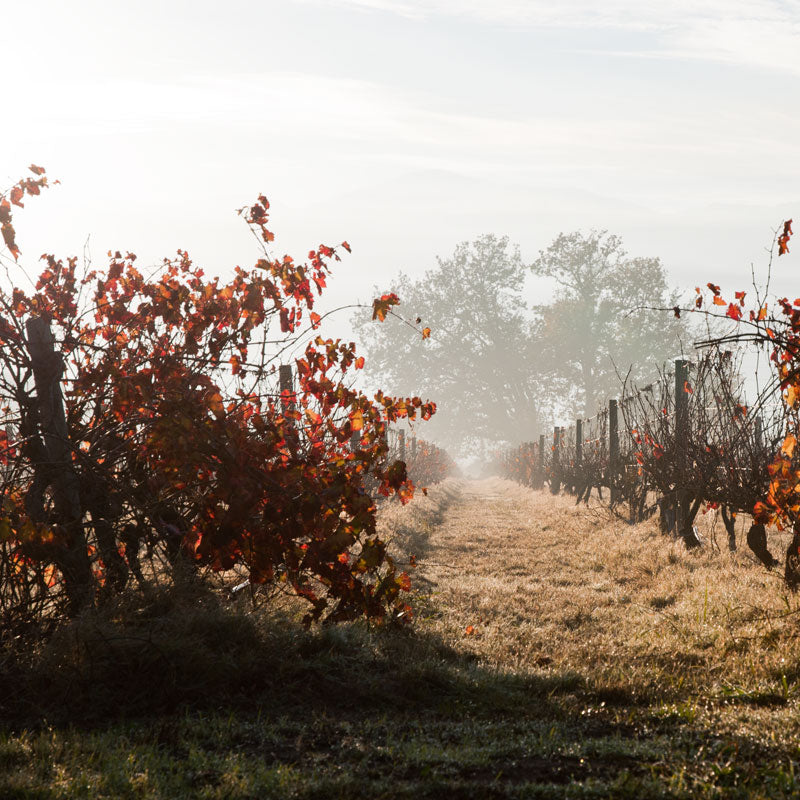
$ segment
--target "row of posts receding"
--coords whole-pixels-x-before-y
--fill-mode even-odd
[[[675,387],[674,391],[675,405],[676,456],[679,464],[685,462],[686,452],[686,438],[688,434],[688,386],[690,361],[680,359],[675,361]],[[619,401],[611,398],[608,402],[608,466],[612,477],[618,471],[620,458],[619,427]],[[545,484],[545,454],[546,438],[543,433],[539,438],[536,462],[538,474],[535,478],[535,484],[540,488]],[[555,426],[553,431],[552,462],[553,469],[557,470],[562,449],[561,445],[565,438],[566,428],[562,426]],[[584,431],[584,418],[578,418],[575,424],[575,465],[581,464],[583,459]],[[612,501],[616,500],[616,490],[611,480]],[[682,504],[686,502],[686,498],[679,498],[678,502]],[[755,435],[760,436],[758,429]]]

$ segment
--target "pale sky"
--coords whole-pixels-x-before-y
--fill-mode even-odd
[[[33,275],[39,253],[80,254],[87,238],[96,263],[108,249],[133,250],[148,264],[185,247],[210,273],[224,274],[235,264],[249,265],[258,255],[235,210],[263,191],[272,201],[276,251],[303,257],[310,247],[348,240],[354,249],[333,274],[331,303],[370,298],[373,284],[385,287],[400,270],[419,275],[459,242],[485,233],[508,234],[529,262],[560,232],[600,226],[622,236],[631,255],[661,256],[675,285],[691,286],[711,280],[728,288],[746,288],[752,260],[759,266],[777,223],[800,212],[800,3],[768,0],[541,2],[537,0],[295,0],[252,2],[74,0],[70,3],[29,0],[4,7],[0,44],[5,66],[0,154],[0,186],[11,185],[35,161],[63,184],[30,201],[16,219],[23,265]],[[793,254],[776,265],[777,286],[794,297],[800,290]]]

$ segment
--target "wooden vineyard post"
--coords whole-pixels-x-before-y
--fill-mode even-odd
[[[556,486],[556,476],[558,473],[558,427],[553,428],[553,445],[552,454],[550,457],[550,490],[552,494],[557,494],[560,487]]]
[[[560,459],[559,455],[560,435],[560,429],[556,426],[554,429],[552,454],[550,476],[550,490],[552,494],[557,494],[560,490],[559,465]]]
[[[686,486],[687,472],[686,468],[688,436],[688,394],[689,362],[679,358],[675,363],[675,436],[676,482],[675,512],[676,528],[675,533],[680,536],[685,536],[688,517],[689,494]]]
[[[379,434],[381,442],[385,450],[385,454],[382,460],[382,464],[387,464],[390,456],[390,447],[388,421],[382,421]]]
[[[755,443],[759,457],[763,448],[763,425],[762,418],[760,415],[756,417],[755,424]]]
[[[541,489],[544,485],[545,477],[545,436],[543,433],[539,438],[538,449],[537,472],[537,488]]]
[[[576,451],[575,455],[576,461],[576,466],[580,466],[582,462],[583,440],[583,419],[576,419]]]
[[[416,436],[412,436],[411,441],[411,457],[412,461],[416,459],[417,449],[417,441]]]
[[[527,459],[526,457],[527,471],[527,485],[531,488],[535,488],[536,480],[536,445],[533,441],[526,444]]]
[[[612,398],[609,402],[608,414],[609,444],[609,483],[612,506],[620,501],[617,486],[617,482],[619,467],[619,442],[618,419],[618,401]]]
[[[398,430],[398,436],[399,458],[403,463],[406,459],[406,437],[405,430]]]
[[[294,392],[292,370],[291,365],[280,365],[279,370],[279,388],[282,408],[284,412],[293,411],[295,406],[294,397]]]
[[[37,426],[30,432],[35,474],[34,480],[25,498],[26,510],[36,522],[55,523],[62,529],[64,542],[62,553],[58,557],[57,564],[63,574],[65,588],[71,613],[76,613],[92,600],[92,574],[86,539],[82,524],[83,515],[79,491],[79,480],[72,466],[71,453],[60,381],[64,367],[61,355],[56,352],[49,318],[43,316],[29,319],[26,323],[27,343],[35,385]],[[55,519],[50,518],[45,509],[45,494],[49,488],[53,493]]]
[[[295,426],[295,396],[292,369],[291,365],[279,365],[279,385],[282,413],[285,419],[285,435],[286,441],[290,446],[290,450],[294,451],[299,442],[299,437],[298,432]]]

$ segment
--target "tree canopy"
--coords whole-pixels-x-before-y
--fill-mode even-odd
[[[522,432],[533,436],[540,423],[540,394],[533,358],[531,321],[523,291],[526,269],[517,246],[510,245],[508,238],[488,234],[458,245],[451,256],[437,259],[437,265],[415,280],[402,272],[390,290],[399,295],[402,304],[378,327],[360,312],[352,320],[367,355],[366,372],[387,387],[412,386],[436,401],[440,412],[426,427],[426,436],[446,442],[449,450],[464,453],[481,452],[497,441],[515,441]],[[417,319],[433,332],[425,339],[410,332],[407,323],[415,324]]]
[[[689,336],[685,321],[652,309],[673,307],[678,301],[677,293],[670,290],[662,261],[653,257],[628,257],[620,237],[592,229],[588,234],[577,232],[559,235],[531,266],[534,275],[551,279],[557,287],[551,303],[534,306],[538,320],[533,329],[540,357],[536,363],[575,414],[593,414],[597,406],[619,392],[621,379],[650,381],[658,366],[682,353],[682,342]]]

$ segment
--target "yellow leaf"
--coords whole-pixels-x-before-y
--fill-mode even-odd
[[[795,436],[789,433],[784,440],[781,450],[782,454],[787,458],[791,459],[795,448],[797,443],[797,440]]]
[[[224,407],[222,398],[219,392],[213,392],[208,397],[207,406],[215,416],[220,420],[224,415]]]

